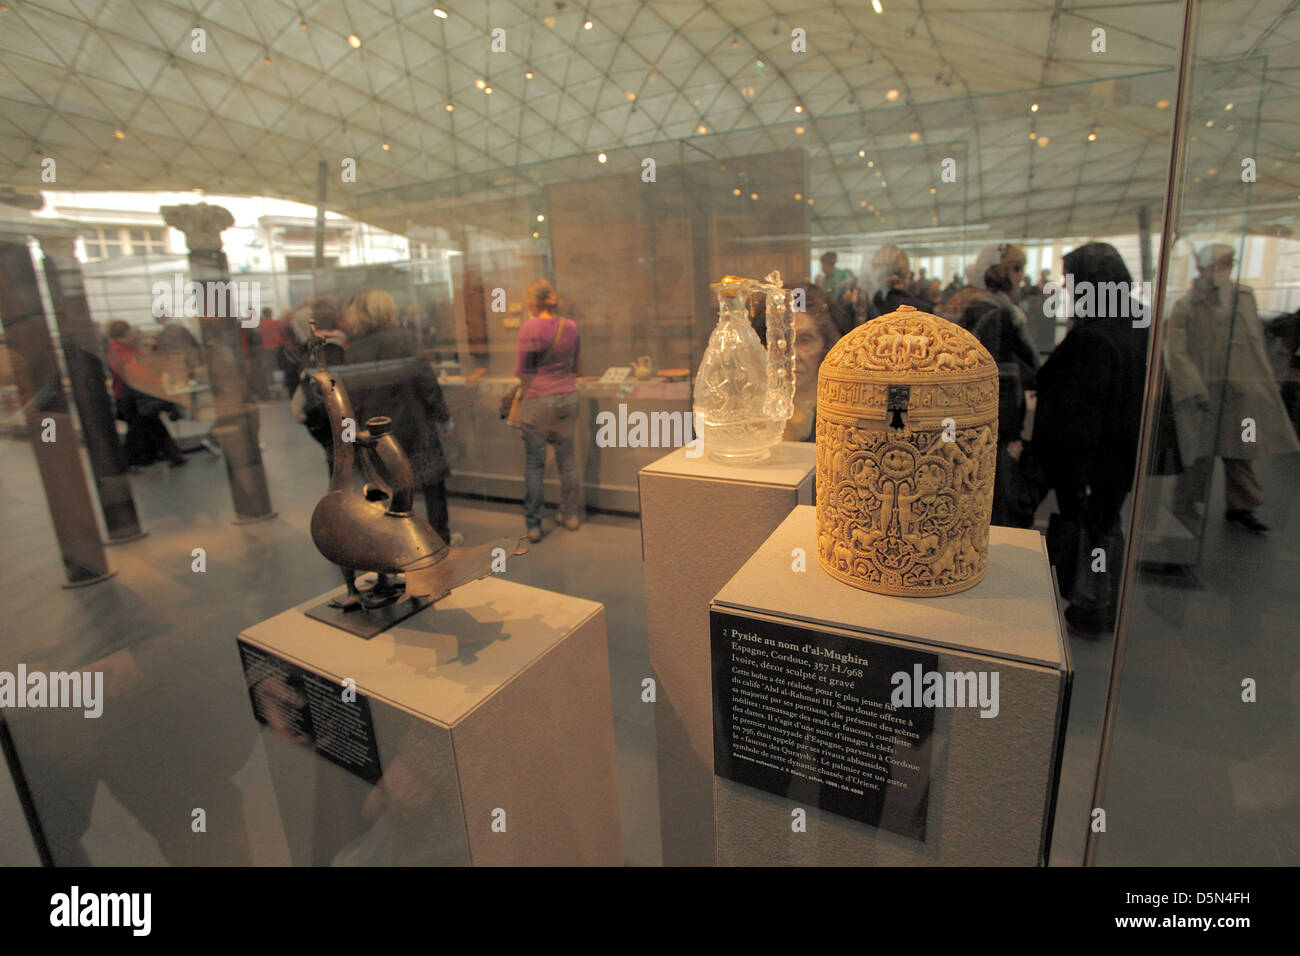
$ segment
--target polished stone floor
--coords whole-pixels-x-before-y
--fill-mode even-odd
[[[10,726],[58,863],[120,864],[288,862],[288,851],[257,726],[252,719],[234,639],[241,629],[335,586],[337,572],[316,554],[307,532],[308,518],[326,482],[321,452],[281,402],[262,404],[264,457],[277,519],[234,526],[224,464],[201,451],[178,471],[155,465],[132,478],[135,497],[148,538],[109,550],[116,578],[88,588],[66,591],[47,506],[28,443],[0,440],[0,598],[4,603],[0,670],[25,662],[30,669],[102,668],[113,706],[96,722],[47,711],[8,712]],[[1225,524],[1212,507],[1197,587],[1160,576],[1143,576],[1133,606],[1112,763],[1102,800],[1109,826],[1097,839],[1098,863],[1297,863],[1297,712],[1300,687],[1296,661],[1297,455],[1269,461],[1258,470],[1275,503],[1259,511],[1276,529],[1262,538]],[[511,574],[523,582],[605,604],[625,856],[630,865],[655,865],[660,861],[653,713],[640,699],[640,681],[649,674],[639,527],[636,518],[594,514],[578,533],[550,533]],[[1052,858],[1056,865],[1075,865],[1083,858],[1113,640],[1070,637],[1076,672]],[[471,542],[523,529],[518,505],[451,499],[452,526]],[[0,788],[0,864],[26,861],[22,827],[7,788]],[[190,831],[192,808],[206,807],[209,827],[201,840]],[[1258,703],[1241,703],[1241,680],[1258,680]],[[206,550],[207,573],[190,570],[195,547]]]

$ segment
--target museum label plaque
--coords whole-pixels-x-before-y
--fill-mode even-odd
[[[725,778],[922,841],[926,835],[934,709],[891,706],[892,674],[936,671],[937,656],[892,644],[715,610],[710,611],[713,684],[715,774]]]
[[[342,685],[239,639],[238,644],[255,719],[288,739],[314,749],[318,754],[372,784],[377,783],[382,774],[368,698]]]

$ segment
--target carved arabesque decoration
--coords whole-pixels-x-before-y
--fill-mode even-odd
[[[975,585],[985,573],[996,458],[997,368],[992,357],[971,334],[944,319],[906,307],[853,330],[828,353],[819,372],[817,424],[817,546],[819,561],[828,573],[855,586],[879,593],[931,597],[960,591]]]

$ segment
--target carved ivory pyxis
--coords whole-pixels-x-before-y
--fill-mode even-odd
[[[833,346],[820,366],[817,394],[816,446],[817,548],[820,565],[834,577],[870,592],[904,596],[939,596],[964,590],[978,583],[985,574],[996,459],[998,380],[996,361],[973,335],[945,319],[906,306],[856,328]]]

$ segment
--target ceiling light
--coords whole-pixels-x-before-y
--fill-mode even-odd
[[[883,14],[883,9],[882,5],[881,0],[872,0],[872,7],[876,14]]]
[[[883,188],[887,187],[887,183],[886,181],[882,179],[880,183],[881,187]]]
[[[739,187],[733,187],[732,194],[735,196],[741,196],[741,191]]]
[[[1090,132],[1088,135],[1088,141],[1093,142],[1097,140],[1097,134],[1094,132]]]
[[[696,133],[702,134],[707,133],[707,126],[702,123],[696,126]]]
[[[112,165],[111,161],[106,161],[104,164],[105,168],[110,168],[113,166]]]
[[[909,134],[909,140],[913,142],[918,142],[921,138],[921,133],[918,131],[914,131]]]
[[[299,28],[305,31],[308,27],[307,23],[305,19],[300,19]]]
[[[900,94],[897,89],[891,88],[886,92],[885,97],[888,101],[895,101],[899,98]]]
[[[751,86],[747,85],[742,87],[740,91],[742,95],[747,98],[752,98],[755,94],[755,89]]]
[[[489,95],[493,93],[493,88],[490,86],[485,86],[484,93]]]
[[[1161,99],[1155,104],[1157,109],[1163,110],[1168,108],[1171,102],[1167,99]]]
[[[533,238],[539,238],[539,232],[535,231],[531,234]]]
[[[930,191],[931,196],[937,194],[937,188],[932,186],[929,191]]]
[[[758,196],[756,192],[755,193],[751,193],[750,196],[751,200],[757,200]]]
[[[867,206],[867,202],[864,200],[860,200],[860,207],[866,208],[865,207]]]
[[[441,19],[447,19],[448,15],[445,11],[440,8],[434,8],[433,12],[435,16]]]
[[[125,134],[123,130],[117,128],[114,133],[115,137],[120,140],[125,138]]]
[[[860,149],[859,148],[858,153],[859,158],[865,158],[865,151],[864,149]]]
[[[795,131],[796,135],[803,135],[805,132],[805,127],[801,125],[795,127]]]
[[[589,17],[584,20],[583,27],[584,30],[591,30],[593,27],[593,22]]]
[[[538,213],[535,219],[539,222],[544,222],[545,218],[544,214]]]
[[[1224,111],[1231,111],[1234,107],[1234,103],[1230,102],[1224,106]]]
[[[1214,121],[1212,120],[1207,120],[1205,124],[1206,128],[1212,128],[1214,125]]]
[[[486,85],[486,81],[481,78],[476,78],[475,85],[478,89],[483,90]]]
[[[1037,141],[1039,147],[1046,147],[1050,142],[1049,137],[1045,136],[1040,136]]]
[[[445,110],[448,112],[452,112],[454,109],[454,105],[451,103],[447,103],[445,106]]]
[[[868,167],[870,168],[874,168],[874,161],[869,160],[868,163]]]
[[[802,194],[798,192],[794,194],[794,199],[797,201],[801,201],[803,197],[802,198]]]
[[[1036,132],[1031,131],[1028,135],[1030,140],[1036,140],[1037,136]]]
[[[530,80],[534,78],[534,73],[530,70],[524,72],[525,78]]]
[[[386,142],[381,144],[382,150],[386,151],[390,151],[390,144]]]
[[[602,152],[597,155],[597,161],[602,164],[607,163],[607,157],[606,153]]]
[[[803,106],[797,103],[794,107],[794,111],[797,113],[803,113]]]
[[[270,56],[268,52],[268,54],[264,56],[264,64],[270,65],[272,61]]]
[[[636,96],[635,92],[629,90],[625,92],[625,98],[631,102],[636,100]]]
[[[1217,175],[1218,171],[1217,168],[1212,168],[1207,171],[1207,175]]]
[[[815,203],[815,199],[810,197],[807,201],[808,205],[814,205]]]
[[[1030,108],[1030,112],[1037,112],[1039,108],[1039,103],[1033,103]]]
[[[362,42],[356,34],[350,34],[347,38],[348,43],[354,48],[361,48]]]

